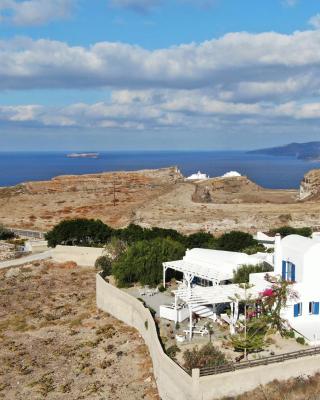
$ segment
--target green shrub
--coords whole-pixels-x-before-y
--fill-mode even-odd
[[[259,252],[263,252],[263,253],[267,251],[263,244],[259,244],[258,242],[258,244],[248,247],[242,250],[245,253],[249,255],[255,254]]]
[[[190,249],[195,248],[201,248],[214,249],[216,246],[216,241],[214,237],[210,233],[202,232],[198,232],[188,236],[185,241],[186,243],[186,247]]]
[[[287,331],[286,330],[285,337],[289,338],[293,338],[295,337],[295,333],[292,329]]]
[[[147,240],[152,240],[156,238],[170,238],[181,243],[185,244],[186,237],[175,230],[171,229],[165,229],[156,227],[150,228],[152,229],[146,228],[142,228],[140,225],[130,224],[125,228],[114,231],[114,236],[130,244],[132,244],[138,241]]]
[[[312,229],[308,227],[296,228],[289,226],[282,226],[282,227],[275,229],[270,232],[273,236],[274,235],[278,233],[283,237],[294,234],[303,236],[307,237],[311,237],[312,233]]]
[[[168,238],[158,238],[150,241],[140,241],[133,244],[113,265],[113,273],[116,279],[118,286],[123,287],[129,286],[135,283],[139,282],[143,285],[147,285],[156,286],[162,281],[162,263],[168,261],[176,260],[182,258],[185,252],[185,247],[180,243]]]
[[[306,344],[305,339],[306,338],[299,336],[301,337],[297,337],[296,340],[296,342],[302,345],[305,345]]]
[[[48,240],[48,245],[51,247],[55,247],[58,245],[89,246],[103,246],[110,238],[114,230],[99,220],[87,219],[74,219],[72,220],[65,220],[61,222],[45,235],[46,240]]]
[[[213,346],[211,341],[199,349],[197,345],[191,350],[186,350],[183,355],[184,362],[184,366],[187,370],[191,370],[195,368],[215,367],[221,365],[226,364],[227,361],[224,354],[218,349]]]
[[[270,265],[266,263],[261,263],[263,264],[255,265],[243,265],[233,272],[233,283],[238,283],[236,284],[243,283],[248,283],[249,281],[249,275],[252,273],[256,273],[269,272],[273,271],[273,269]]]
[[[176,356],[178,352],[182,352],[181,351],[177,345],[174,345],[170,346],[170,347],[166,349],[166,353],[171,359],[175,359]]]
[[[6,228],[1,224],[0,225],[0,240],[4,240],[13,239],[15,236],[15,234]]]
[[[217,248],[222,250],[238,252],[242,251],[247,248],[258,245],[258,243],[251,234],[239,231],[232,231],[229,233],[224,234],[217,239]]]
[[[162,283],[158,288],[159,290],[159,292],[165,292],[166,290],[166,289]]]
[[[112,261],[110,257],[106,255],[105,255],[98,258],[95,263],[95,268],[101,270],[101,275],[104,279],[106,276],[110,276],[112,273]]]

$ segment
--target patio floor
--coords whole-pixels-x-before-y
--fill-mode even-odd
[[[139,288],[133,287],[135,288],[124,289],[126,292],[136,298],[142,298],[148,307],[150,307],[156,311],[156,316],[159,317],[160,306],[163,305],[169,305],[173,303],[174,303],[174,296],[171,296],[171,292],[168,291],[164,292],[160,292],[152,296],[144,295],[143,297],[139,292]]]

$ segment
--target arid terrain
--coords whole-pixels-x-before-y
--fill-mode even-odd
[[[97,311],[95,303],[95,271],[77,268],[73,263],[57,264],[47,262],[37,265],[29,265],[0,272],[0,399],[10,400],[39,399],[66,399],[70,400],[91,399],[104,399],[157,400],[158,396],[153,376],[152,367],[147,348],[137,332],[106,314]]]
[[[189,233],[204,229],[214,233],[220,233],[234,228],[246,231],[266,230],[287,224],[297,227],[308,226],[317,228],[319,224],[320,203],[318,195],[310,195],[309,189],[316,193],[320,186],[320,171],[315,171],[305,178],[303,186],[304,194],[302,202],[299,197],[299,190],[268,190],[257,185],[245,177],[225,178],[216,178],[200,182],[187,182],[176,167],[164,169],[129,172],[121,172],[74,176],[62,176],[43,182],[30,182],[13,187],[0,189],[0,222],[10,227],[37,229],[46,231],[62,219],[79,217],[90,218],[99,218],[114,227],[122,227],[131,222],[146,226],[156,226],[176,229],[185,233]]]
[[[245,393],[239,396],[230,398],[230,397],[221,400],[318,400],[320,397],[320,374],[317,374],[311,377],[304,376],[286,381],[274,381],[267,385],[260,386],[253,391]]]

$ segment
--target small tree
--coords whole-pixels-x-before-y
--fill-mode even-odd
[[[211,322],[209,322],[204,326],[207,328],[209,335],[209,340],[211,343],[212,336],[214,333],[213,326]]]
[[[110,241],[106,244],[104,250],[105,254],[109,256],[113,262],[117,261],[120,257],[120,256],[126,252],[129,246],[128,245],[125,241],[119,238],[113,236]]]

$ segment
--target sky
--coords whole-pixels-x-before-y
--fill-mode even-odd
[[[240,150],[273,146],[293,142],[320,141],[320,0],[0,0],[0,151],[101,150]]]

